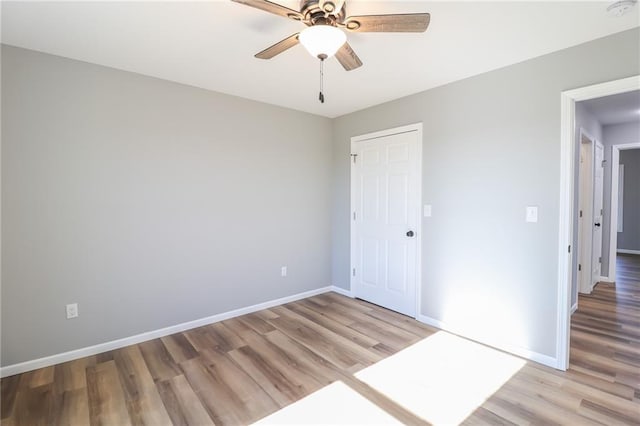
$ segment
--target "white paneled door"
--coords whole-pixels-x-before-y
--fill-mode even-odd
[[[411,126],[393,130],[352,139],[352,231],[351,246],[352,286],[355,296],[398,312],[415,317],[417,296],[416,291],[419,272],[419,253],[420,162],[421,126]]]
[[[596,140],[594,162],[594,182],[593,215],[593,234],[592,265],[591,284],[592,288],[600,279],[602,262],[602,235],[603,213],[603,188],[604,170],[603,166],[604,154],[604,146]]]

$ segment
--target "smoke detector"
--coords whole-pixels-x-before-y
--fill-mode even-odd
[[[606,8],[610,16],[616,17],[620,17],[631,11],[637,2],[637,0],[621,0],[615,2]]]

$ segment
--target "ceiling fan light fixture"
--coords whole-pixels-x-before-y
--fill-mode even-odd
[[[303,30],[299,35],[299,41],[313,57],[324,59],[331,57],[346,43],[346,34],[338,28],[330,25],[314,25]]]

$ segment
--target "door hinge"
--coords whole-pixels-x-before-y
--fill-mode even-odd
[[[355,278],[356,274],[356,268],[353,268],[352,270],[352,274]]]
[[[601,263],[602,263],[602,259],[603,258],[599,257],[598,262]]]
[[[571,247],[569,244],[568,249],[568,253],[571,253]]]
[[[603,209],[600,209],[600,215],[603,215]]]
[[[583,215],[583,213],[581,209],[579,212],[579,217],[581,218]]]
[[[355,222],[356,218],[356,213],[354,210],[353,215],[353,219]]]
[[[359,154],[350,154],[353,159],[353,163],[355,164],[356,163],[356,159],[358,155]]]
[[[578,264],[578,271],[581,271],[582,270],[581,265],[582,264]]]

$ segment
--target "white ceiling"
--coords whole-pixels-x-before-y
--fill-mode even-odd
[[[633,91],[584,101],[580,102],[594,115],[601,125],[609,125],[618,124],[636,121],[640,121],[640,91]]]
[[[152,76],[325,116],[334,117],[548,53],[638,26],[640,15],[639,7],[621,18],[612,18],[605,11],[610,1],[564,2],[485,2],[375,1],[347,0],[348,15],[411,12],[431,12],[431,25],[425,34],[348,34],[348,41],[364,63],[361,68],[346,73],[333,57],[325,66],[325,104],[318,103],[319,64],[299,45],[268,61],[253,58],[255,53],[303,28],[300,23],[226,0],[203,2],[166,2],[160,1],[104,2],[2,2],[2,42],[8,44]],[[298,1],[276,0],[291,8],[298,8]]]

